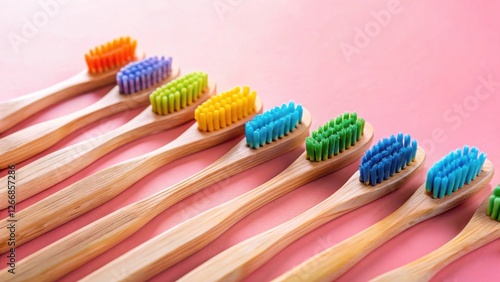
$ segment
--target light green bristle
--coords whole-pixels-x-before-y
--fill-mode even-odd
[[[166,115],[173,112],[181,110],[190,105],[197,100],[208,86],[208,75],[203,72],[194,72],[174,80],[163,86],[156,89],[150,96],[150,102],[154,113],[160,115]]]
[[[355,145],[357,141],[359,141],[363,133],[365,122],[362,118],[358,118],[357,113],[345,113],[331,120],[318,128],[318,130],[312,132],[311,136],[306,139],[306,147],[307,159],[314,161],[322,161],[333,157]]]
[[[489,199],[489,202],[487,211],[487,215],[491,217],[491,218],[495,220],[500,221],[500,185],[495,188],[495,189]]]

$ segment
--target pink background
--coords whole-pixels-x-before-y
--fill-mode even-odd
[[[496,165],[500,162],[498,111],[500,104],[500,3],[496,1],[336,1],[272,1],[218,0],[190,1],[75,1],[59,4],[59,11],[26,43],[16,46],[10,43],[11,32],[20,35],[24,17],[31,20],[34,13],[43,10],[37,1],[2,1],[0,5],[0,100],[12,98],[59,82],[84,68],[83,54],[91,47],[121,35],[130,35],[138,39],[139,48],[151,55],[172,55],[185,73],[194,70],[205,70],[222,91],[238,85],[248,85],[257,90],[267,108],[292,100],[303,104],[313,115],[313,129],[343,111],[356,111],[376,128],[375,140],[400,131],[411,133],[427,151],[426,170],[446,153],[465,144],[479,146]],[[191,217],[266,182],[290,164],[301,153],[300,149],[224,181],[173,206],[136,234],[66,277],[63,281],[72,281],[82,277],[150,238]],[[338,172],[306,185],[251,214],[210,245],[154,279],[159,282],[175,280],[206,260],[234,244],[286,221],[318,203],[336,191],[358,167],[355,163]],[[485,190],[456,209],[418,225],[382,246],[341,277],[340,281],[363,281],[429,253],[455,236],[466,224],[480,202],[500,180],[498,174]],[[378,221],[399,207],[426,178],[423,171],[412,181],[390,195],[321,227],[288,247],[248,278],[248,282],[270,280],[310,257]],[[19,248],[17,254],[19,259],[117,209],[178,182],[202,169],[228,151],[238,140],[232,141],[176,161],[149,175],[109,203]],[[433,281],[499,280],[500,239],[457,261],[438,274]],[[69,179],[18,205],[21,209],[88,175],[119,162],[148,152],[169,142],[188,128],[187,124],[172,130],[136,141],[110,154]],[[118,127],[140,112],[140,109],[111,117],[74,133],[46,152],[17,166],[21,167],[47,153]],[[108,91],[110,87],[69,100],[40,113],[10,131],[69,113],[94,102]],[[373,14],[386,9],[391,6],[391,18],[382,25],[375,23]],[[483,87],[480,93],[488,97],[474,98],[476,89],[481,83],[480,77],[497,81],[489,90]],[[364,42],[356,41],[357,30],[368,27],[370,35]],[[454,106],[466,103],[463,117],[454,112]],[[357,52],[345,55],[341,48],[348,45]],[[216,4],[227,5],[227,10],[217,13]],[[5,267],[5,256],[0,261]]]

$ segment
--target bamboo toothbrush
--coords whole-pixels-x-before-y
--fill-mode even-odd
[[[298,216],[278,226],[244,241],[224,251],[201,265],[178,281],[228,281],[241,280],[261,266],[291,243],[324,224],[347,213],[371,202],[397,189],[414,176],[422,168],[425,158],[424,150],[417,147],[416,139],[412,141],[410,136],[399,133],[397,138],[393,135],[380,141],[363,155],[359,170],[336,192],[319,204]]]
[[[27,271],[18,271],[23,279],[29,280],[34,277],[39,281],[57,279],[94,258],[133,234],[162,212],[174,204],[205,187],[209,186],[230,176],[283,154],[299,146],[306,138],[311,121],[311,115],[299,105],[296,108],[293,102],[280,108],[276,107],[262,115],[256,116],[251,122],[247,123],[247,135],[251,132],[252,136],[258,130],[259,134],[265,133],[266,139],[260,140],[258,146],[264,146],[257,149],[250,148],[244,140],[238,143],[234,148],[213,164],[202,171],[177,184],[145,199],[129,205],[73,233],[32,255],[17,265],[18,269],[23,269]],[[248,124],[258,124],[258,129],[248,131]]]
[[[406,281],[428,281],[436,274],[448,265],[459,258],[499,238],[500,238],[500,186],[497,186],[492,195],[488,198],[484,200],[464,229],[453,239],[438,249],[415,261],[377,277],[371,281],[394,281],[402,278]]]
[[[156,150],[141,156],[125,161],[102,170],[71,185],[30,206],[16,214],[16,218],[22,222],[22,227],[16,233],[16,247],[47,232],[97,207],[111,199],[153,171],[177,159],[214,146],[244,133],[244,124],[256,114],[261,111],[263,106],[255,91],[250,92],[248,87],[241,88],[237,87],[229,91],[216,95],[198,107],[195,113],[198,123],[193,125],[177,138],[168,144]],[[213,120],[214,113],[218,113],[220,119],[226,122],[225,127],[217,128],[207,127],[207,120]],[[7,232],[1,232],[0,237],[0,242],[4,242],[9,239]],[[0,253],[6,252],[10,247],[5,244],[0,244]],[[5,228],[9,223],[7,218],[0,221],[0,228]],[[204,79],[202,89],[206,89],[208,83]]]
[[[136,41],[127,37],[122,37],[95,48],[85,55],[85,57],[88,69],[83,71],[72,77],[45,89],[9,100],[0,102],[0,134],[29,117],[42,110],[60,101],[91,90],[96,89],[115,82],[115,77],[119,68],[136,59],[135,51],[136,47]]]
[[[368,254],[395,236],[418,223],[442,213],[456,206],[477,193],[487,185],[493,176],[494,170],[493,166],[484,153],[479,153],[477,148],[466,147],[453,151],[434,165],[428,172],[426,183],[419,188],[402,206],[390,215],[372,226],[311,258],[273,281],[296,281],[296,279],[303,279],[309,281],[330,281],[339,277]]]
[[[238,221],[255,210],[292,190],[313,180],[346,166],[359,158],[368,147],[373,137],[373,128],[355,114],[346,113],[331,121],[312,134],[316,139],[308,141],[318,150],[316,155],[310,155],[311,160],[305,159],[308,154],[304,153],[284,171],[266,183],[234,199],[207,211],[184,222],[148,241],[108,264],[90,276],[88,280],[121,280],[142,281],[147,280],[199,250],[214,240]],[[326,142],[327,152],[321,151]],[[330,148],[327,139],[332,141]],[[139,258],[137,254],[142,254]]]
[[[68,115],[30,126],[0,139],[0,151],[2,155],[0,162],[0,169],[27,159],[39,153],[55,144],[69,134],[84,126],[108,116],[127,110],[148,105],[149,96],[154,89],[178,76],[180,70],[176,67],[172,67],[172,58],[166,58],[152,57],[131,63],[121,69],[116,75],[117,86],[98,101],[92,105]]]
[[[120,127],[101,135],[64,148],[43,157],[18,170],[16,174],[24,176],[18,179],[17,184],[20,188],[16,195],[16,202],[18,203],[60,182],[86,167],[104,155],[117,148],[142,137],[174,127],[193,119],[195,108],[214,94],[216,87],[214,83],[209,83],[208,88],[201,92],[202,89],[197,89],[198,85],[202,85],[202,81],[207,79],[204,73],[195,72],[174,80],[155,90],[151,95],[152,104],[132,120]],[[186,92],[184,101],[179,100],[178,108],[172,103],[170,109],[167,107],[165,112],[156,110],[156,96],[174,101],[176,93],[180,94],[182,90]],[[0,209],[8,208],[8,187],[0,187]],[[8,183],[8,175],[0,179],[0,183]]]

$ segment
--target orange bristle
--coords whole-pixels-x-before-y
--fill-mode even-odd
[[[100,74],[112,70],[120,68],[132,61],[136,60],[135,53],[137,42],[129,37],[120,37],[119,39],[115,39],[102,45],[90,50],[85,56],[89,74]]]

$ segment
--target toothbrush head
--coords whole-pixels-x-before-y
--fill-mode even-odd
[[[433,198],[442,198],[451,194],[461,188],[466,184],[468,184],[480,175],[483,165],[486,159],[486,155],[478,150],[476,147],[469,148],[469,146],[465,146],[454,151],[453,151],[436,163],[429,169],[425,186],[427,191],[431,194]]]
[[[194,72],[176,79],[156,89],[150,96],[150,102],[154,113],[160,115],[166,115],[185,108],[198,100],[208,88],[208,75],[203,72]]]
[[[257,95],[255,91],[250,91],[250,87],[246,86],[242,88],[236,87],[226,92],[214,96],[199,106],[195,111],[195,118],[198,124],[199,130],[205,132],[212,132],[230,126],[230,125],[239,121],[256,112],[256,101]]]
[[[311,136],[306,139],[306,146],[307,158],[311,161],[323,161],[331,158],[339,154],[353,146],[359,141],[363,132],[365,123],[364,119],[358,117],[356,113],[346,113],[331,120],[318,128],[318,130],[312,132]]]
[[[120,69],[116,76],[116,80],[119,87],[119,92],[122,94],[132,94],[157,86],[167,79],[172,72],[172,58],[158,57],[155,56],[147,58],[134,62],[128,64]]]
[[[373,186],[386,180],[398,173],[414,162],[417,152],[418,145],[416,140],[412,140],[410,134],[404,135],[400,133],[396,136],[392,135],[391,137],[382,139],[374,146],[365,152],[365,155],[362,157],[359,169],[360,173],[360,182]]]
[[[277,140],[282,138],[289,133],[293,131],[302,120],[303,109],[301,105],[296,105],[290,101],[288,105],[284,104],[280,107],[276,107],[262,114],[258,115],[253,119],[245,124],[245,133],[247,145],[252,148],[256,149]]]
[[[85,58],[89,73],[93,75],[102,74],[115,69],[122,67],[136,59],[135,53],[136,51],[137,41],[128,37],[121,37],[89,50],[89,52],[85,54]]]

